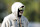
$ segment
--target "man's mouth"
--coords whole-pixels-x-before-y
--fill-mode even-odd
[[[23,13],[23,11],[21,11],[20,10],[19,15],[22,15]]]

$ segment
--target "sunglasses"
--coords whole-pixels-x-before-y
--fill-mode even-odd
[[[24,10],[24,6],[23,6],[18,9],[20,10]]]

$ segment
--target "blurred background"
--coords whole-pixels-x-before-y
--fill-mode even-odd
[[[23,15],[28,18],[29,22],[29,27],[40,27],[40,0],[0,0],[0,24],[1,24],[5,16],[9,15],[11,12],[11,7],[14,2],[20,2],[24,4],[25,5],[25,9]]]

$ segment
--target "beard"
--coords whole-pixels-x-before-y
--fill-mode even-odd
[[[18,17],[21,17],[23,15],[18,15]]]

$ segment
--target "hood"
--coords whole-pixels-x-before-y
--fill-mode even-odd
[[[23,4],[19,2],[14,2],[16,3],[12,4],[11,9],[12,13],[16,16],[17,16],[18,10],[18,8],[22,7],[20,6],[25,6]]]

